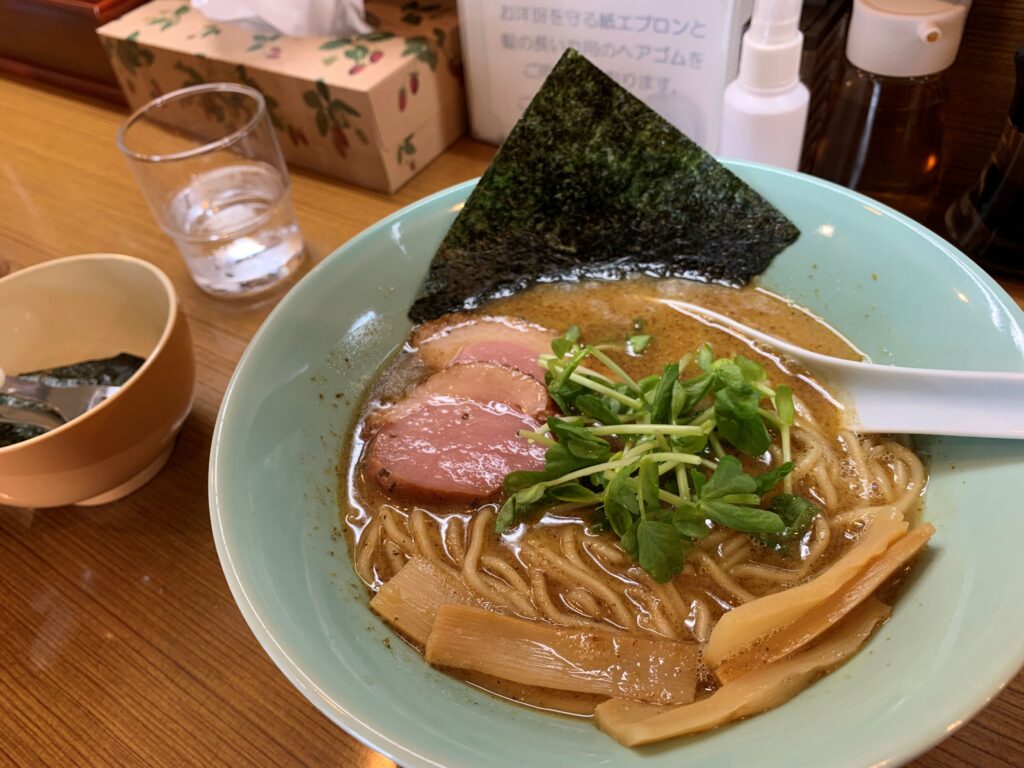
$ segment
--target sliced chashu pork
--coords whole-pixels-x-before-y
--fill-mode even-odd
[[[400,411],[400,417],[382,423],[367,446],[365,469],[388,494],[411,500],[429,502],[463,502],[475,505],[489,500],[501,490],[505,475],[516,470],[538,470],[543,468],[545,449],[519,436],[519,430],[536,431],[541,426],[534,418],[501,403],[485,403],[455,398],[437,397]]]
[[[402,400],[381,408],[366,420],[372,435],[367,445],[364,468],[388,494],[414,501],[481,503],[499,494],[505,475],[513,471],[543,469],[545,448],[518,435],[521,430],[537,431],[550,407],[537,357],[549,350],[553,333],[519,320],[506,317],[454,315],[422,325],[413,334],[411,342],[428,367],[436,371]]]
[[[475,316],[457,314],[446,316],[419,326],[413,333],[411,343],[428,367],[438,369],[461,363],[490,362],[510,367],[532,376],[539,381],[544,381],[544,369],[536,362],[539,355],[551,353],[551,343],[556,334],[542,327],[514,318],[498,316]]]
[[[446,398],[476,401],[480,403],[501,403],[543,422],[549,412],[551,404],[545,387],[534,378],[513,368],[488,362],[469,363],[460,363],[438,371],[416,386],[412,393],[396,403],[383,406],[370,416],[368,423],[371,428],[383,421],[395,421],[424,403]]]

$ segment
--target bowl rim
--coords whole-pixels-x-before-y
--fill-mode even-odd
[[[175,326],[179,313],[179,299],[170,278],[157,266],[141,258],[122,254],[106,253],[88,253],[63,257],[35,264],[13,272],[0,279],[0,287],[7,287],[26,275],[51,269],[63,268],[66,264],[93,261],[131,263],[142,267],[157,279],[168,299],[168,309],[161,335],[151,351],[147,355],[143,363],[115,393],[87,412],[53,429],[31,438],[0,448],[0,459],[28,446],[36,447],[63,434],[109,407],[111,403],[116,402],[123,394],[151,365],[153,361],[166,346]]]
[[[248,626],[265,652],[293,686],[325,716],[366,747],[384,754],[398,764],[410,768],[446,768],[442,765],[406,747],[386,734],[374,729],[352,712],[326,694],[293,658],[292,654],[279,642],[251,599],[233,561],[224,527],[225,515],[221,514],[219,463],[221,453],[225,444],[225,427],[242,372],[253,355],[259,341],[269,332],[269,328],[293,297],[294,290],[307,280],[311,282],[334,260],[341,249],[371,238],[375,232],[422,208],[428,208],[438,199],[475,187],[480,177],[475,177],[440,190],[399,209],[367,227],[337,247],[291,287],[276,305],[252,337],[233,371],[219,407],[211,444],[208,478],[208,499],[215,547],[232,596]]]
[[[338,257],[341,250],[358,245],[376,232],[446,196],[473,189],[478,181],[477,177],[450,186],[401,208],[367,227],[340,245],[297,282],[277,304],[251,339],[231,376],[219,409],[211,446],[208,485],[211,525],[217,551],[231,593],[250,630],[281,672],[315,707],[349,735],[364,745],[409,768],[446,768],[447,763],[440,763],[411,749],[390,735],[377,730],[324,691],[297,661],[264,619],[249,595],[232,558],[225,530],[224,504],[221,500],[220,456],[226,445],[224,432],[243,370],[254,354],[254,350],[287,304],[296,300],[290,294],[307,280],[311,280]],[[783,177],[799,177],[803,182],[827,189],[887,216],[915,232],[932,246],[939,249],[985,291],[1018,318],[1024,318],[1024,312],[996,281],[954,246],[924,225],[881,203],[846,187],[806,174],[741,160],[724,160],[726,168],[750,168],[768,171]],[[935,722],[906,735],[879,764],[902,765],[916,758],[956,732],[996,698],[1024,665],[1024,646],[1023,642],[1016,650],[1003,656],[991,675],[992,683],[970,695],[963,695],[954,709],[956,719],[948,723]]]

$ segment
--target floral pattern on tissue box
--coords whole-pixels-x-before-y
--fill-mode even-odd
[[[375,30],[363,36],[293,38],[254,29],[242,23],[212,22],[181,0],[155,0],[98,29],[128,103],[134,109],[163,94],[187,86],[211,82],[238,82],[261,91],[288,163],[381,191],[392,193],[465,131],[464,93],[456,13],[450,2],[366,0],[367,19]],[[211,119],[225,120],[214,113],[220,107],[211,100]]]

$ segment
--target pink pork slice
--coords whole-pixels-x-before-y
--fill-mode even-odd
[[[537,430],[540,426],[534,418],[504,405],[437,396],[417,404],[399,418],[385,422],[368,444],[365,468],[387,493],[417,501],[483,503],[500,492],[505,475],[515,470],[538,470],[543,468],[545,448],[518,436],[518,430]]]
[[[383,407],[369,417],[368,422],[371,427],[383,421],[393,421],[412,411],[421,404],[433,399],[444,398],[470,400],[480,403],[501,403],[537,419],[545,420],[552,405],[545,387],[534,378],[510,367],[487,362],[457,363],[433,374],[415,388],[409,396],[390,406]]]
[[[545,371],[536,362],[539,355],[551,353],[551,342],[556,334],[546,329],[515,318],[496,316],[472,316],[455,313],[421,325],[413,333],[412,344],[429,367],[439,369],[455,364],[473,362],[490,362],[514,368],[543,382]]]

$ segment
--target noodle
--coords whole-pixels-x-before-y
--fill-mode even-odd
[[[589,553],[595,552],[605,561],[609,564],[615,566],[621,566],[629,563],[629,558],[617,545],[601,539],[591,538],[584,544]]]
[[[592,617],[599,615],[601,610],[596,600],[591,593],[581,587],[577,587],[568,592],[564,598],[568,606],[578,612],[586,615]]]
[[[822,458],[823,452],[820,442],[815,439],[812,432],[802,429],[793,429],[793,441],[802,443],[808,447],[796,463],[792,475],[794,481],[801,480],[811,472],[815,466],[819,464]]]
[[[690,616],[692,616],[692,632],[697,642],[706,643],[710,635],[712,621],[710,610],[707,605],[703,600],[697,599],[693,601]]]
[[[673,582],[668,582],[664,584],[659,584],[651,580],[651,587],[666,610],[672,622],[673,626],[680,627],[684,626],[686,618],[690,612],[690,608],[684,602]]]
[[[393,506],[386,505],[381,509],[380,518],[387,538],[398,547],[399,551],[411,555],[419,553],[415,543],[405,531],[406,516]],[[402,522],[397,522],[395,518],[399,518]]]
[[[394,541],[385,541],[383,545],[383,550],[391,569],[391,575],[397,573],[404,565],[407,559],[402,550]]]
[[[527,598],[499,580],[486,574],[479,568],[479,564],[485,540],[493,523],[492,511],[485,508],[477,512],[470,526],[470,540],[464,560],[462,572],[467,584],[478,594],[482,595],[495,602],[517,610],[528,616],[536,617],[537,611]]]
[[[415,546],[417,553],[423,555],[442,568],[454,575],[456,570],[445,561],[434,542],[432,534],[427,525],[427,515],[422,509],[416,508],[409,516]]]
[[[788,585],[802,579],[802,570],[795,570],[782,569],[771,566],[752,563],[745,563],[733,568],[732,573],[735,577],[745,579],[754,579],[781,585]]]
[[[361,475],[355,455],[350,467],[361,514],[346,515],[353,533],[353,560],[356,573],[375,590],[400,570],[410,558],[419,555],[458,581],[460,590],[513,615],[567,627],[648,633],[675,640],[706,643],[722,615],[738,606],[814,579],[852,545],[872,516],[884,510],[909,518],[922,496],[926,481],[925,466],[904,441],[836,429],[834,407],[812,388],[791,375],[797,418],[790,435],[792,493],[817,501],[820,511],[803,537],[778,549],[764,545],[759,537],[712,525],[689,551],[684,567],[667,583],[658,583],[636,564],[613,533],[590,528],[590,511],[568,502],[549,509],[541,519],[501,536],[494,533],[497,506],[488,504],[468,509],[463,503],[422,508],[392,500]],[[777,435],[767,454],[751,459],[760,467],[746,470],[753,475],[779,466],[785,460]],[[654,362],[639,360],[629,374],[649,374]],[[781,366],[768,374],[770,380],[783,384]],[[683,353],[693,349],[692,338],[678,344]],[[781,483],[762,499],[784,491]],[[715,685],[706,669],[704,685]],[[635,317],[649,307],[637,304]],[[665,358],[676,359],[674,346]],[[720,336],[712,343],[727,346]]]
[[[870,459],[868,462],[872,480],[872,487],[877,490],[880,496],[887,501],[891,501],[893,496],[893,490],[889,481],[880,463],[874,459]]]
[[[820,464],[815,467],[813,471],[816,483],[816,487],[821,493],[824,504],[828,507],[833,507],[836,505],[837,495],[833,484],[828,476],[826,468]]]
[[[641,597],[656,632],[668,638],[674,638],[678,637],[678,633],[674,628],[672,623],[667,616],[658,597],[654,594],[650,592],[644,592]]]
[[[697,546],[702,549],[709,550],[717,549],[719,545],[731,536],[733,532],[729,530],[724,529],[715,531],[704,537],[697,542]]]
[[[465,556],[465,528],[463,518],[456,516],[450,516],[444,528],[443,540],[446,555],[457,567],[462,568]]]
[[[505,580],[508,585],[523,594],[529,593],[530,587],[514,567],[504,560],[494,555],[485,554],[481,556],[481,563],[492,573]]]
[[[831,540],[831,525],[826,517],[820,515],[815,518],[812,528],[812,536],[803,560],[802,572],[805,573],[811,569],[819,558],[823,556],[827,550]]]
[[[640,568],[633,566],[628,569],[626,576],[636,584],[624,590],[631,603],[637,606],[641,613],[649,622],[649,630],[675,640],[680,637],[680,631],[685,625],[685,618],[689,609],[682,609],[682,602],[672,582],[661,584],[657,583],[644,571]]]
[[[560,544],[562,552],[573,564],[581,568],[588,568],[587,564],[583,562],[577,550],[578,536],[578,529],[574,526],[564,526],[560,538]]]
[[[721,557],[727,564],[729,560],[734,558],[737,552],[749,550],[750,540],[746,535],[741,533],[734,533],[720,546]]]
[[[706,600],[688,586],[705,576],[704,590],[713,590],[717,604],[734,607],[767,591],[790,587],[810,577],[833,545],[832,531],[852,529],[889,504],[905,515],[917,500],[924,483],[924,468],[917,456],[894,440],[858,437],[847,431],[837,443],[855,471],[842,472],[860,499],[881,498],[883,505],[861,504],[840,510],[826,503],[801,547],[795,569],[762,561],[765,553],[746,536],[726,529],[716,530],[700,540],[686,567],[673,581],[660,585],[636,568],[614,540],[585,533],[572,519],[547,526],[558,534],[555,550],[528,537],[518,545],[527,574],[503,556],[491,533],[493,510],[487,507],[476,512],[468,526],[459,514],[440,519],[418,507],[406,515],[392,505],[382,505],[361,533],[355,555],[355,570],[366,583],[373,584],[382,567],[387,576],[397,572],[407,559],[419,553],[452,573],[460,573],[471,591],[519,614],[568,626],[636,627],[675,639],[684,631],[698,641],[707,638],[716,619]],[[807,422],[796,433],[799,450],[794,476],[810,457],[820,459],[832,450],[823,446],[826,438],[808,428]],[[803,473],[812,477],[822,496],[839,496],[827,471],[821,464]],[[566,609],[558,608],[551,591]],[[543,568],[529,567],[529,562],[541,563]]]
[[[373,572],[373,559],[380,540],[381,526],[380,515],[372,519],[370,523],[362,533],[361,546],[358,550],[355,562],[356,572],[365,583],[372,584],[376,581]]]
[[[752,546],[748,540],[739,546],[734,548],[733,552],[724,558],[724,566],[726,571],[731,573],[732,569],[739,564],[744,562],[748,559]]]
[[[570,589],[578,585],[588,589],[608,607],[616,624],[622,628],[630,627],[632,617],[627,610],[622,595],[616,593],[615,589],[601,579],[603,573],[598,569],[592,570],[578,567],[567,559],[548,549],[524,545],[524,550],[547,564],[551,569],[552,575],[561,577]]]
[[[889,450],[894,454],[897,459],[905,464],[909,473],[909,478],[905,490],[894,503],[901,514],[905,516],[914,502],[919,500],[924,488],[925,480],[923,464],[913,452],[897,442],[891,441],[888,446]]]
[[[543,572],[534,569],[531,573],[531,593],[535,602],[548,620],[557,625],[589,627],[598,626],[598,622],[593,622],[575,614],[562,612],[553,603],[548,592]]]
[[[845,450],[848,458],[853,468],[856,481],[856,493],[863,498],[868,498],[870,494],[870,475],[860,440],[849,431],[844,430],[840,432],[839,439]]]
[[[696,552],[692,557],[711,577],[716,583],[743,603],[754,599],[754,595],[735,582],[715,560],[703,552]]]

